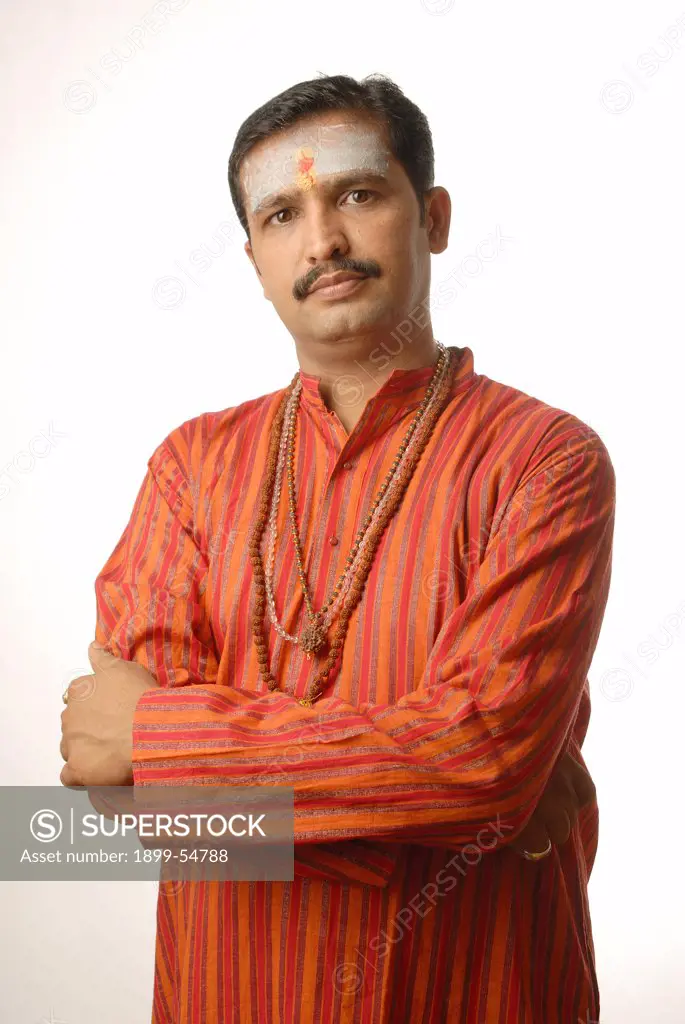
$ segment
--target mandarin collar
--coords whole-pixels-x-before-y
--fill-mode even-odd
[[[395,368],[382,384],[378,387],[373,371],[359,363],[358,371],[339,376],[340,387],[352,397],[356,391],[361,398],[367,387],[375,388],[369,400],[376,404],[388,402],[394,404],[399,401],[403,406],[424,391],[435,370],[435,364],[416,368]],[[320,391],[321,376],[307,373],[300,369],[297,375],[302,384],[301,402],[310,408],[322,408],[328,410]],[[473,357],[470,349],[453,346],[446,346],[456,357],[455,383],[473,374]]]

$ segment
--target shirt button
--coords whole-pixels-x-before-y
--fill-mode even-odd
[[[352,469],[354,465],[354,463],[353,462],[348,460],[343,463],[343,468],[347,470]]]
[[[338,538],[335,536],[331,536],[329,539],[330,544],[333,546],[337,545],[339,542]]]

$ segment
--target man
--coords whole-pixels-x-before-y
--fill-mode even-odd
[[[615,498],[614,470],[601,438],[573,415],[474,372],[473,351],[434,340],[429,310],[430,256],[446,250],[450,221],[450,196],[433,182],[433,149],[425,116],[388,79],[336,76],[298,84],[262,106],[240,127],[228,165],[232,199],[248,237],[245,247],[265,294],[294,339],[299,370],[287,388],[187,421],[167,435],[151,456],[129,523],[96,581],[98,650],[90,651],[97,684],[88,700],[71,701],[63,715],[64,785],[292,785],[295,797],[296,876],[289,882],[195,882],[159,890],[153,1022],[294,1022],[562,1024],[600,1017],[587,889],[597,843],[597,804],[580,752],[589,721],[589,668],[608,597]],[[259,340],[235,339],[259,356]]]

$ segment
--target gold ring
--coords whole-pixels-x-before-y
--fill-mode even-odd
[[[525,850],[522,852],[524,857],[531,861],[537,861],[548,856],[552,848],[552,842],[548,837],[548,844],[545,850],[538,852],[530,852]]]
[[[68,688],[63,692],[62,697],[62,699],[64,704],[68,704],[67,693],[68,695],[69,688]]]

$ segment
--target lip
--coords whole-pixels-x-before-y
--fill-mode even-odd
[[[365,275],[349,272],[340,272],[330,275],[324,275],[317,280],[310,290],[310,294],[316,292],[320,293],[323,296],[342,296],[352,292],[363,281],[367,279]]]

